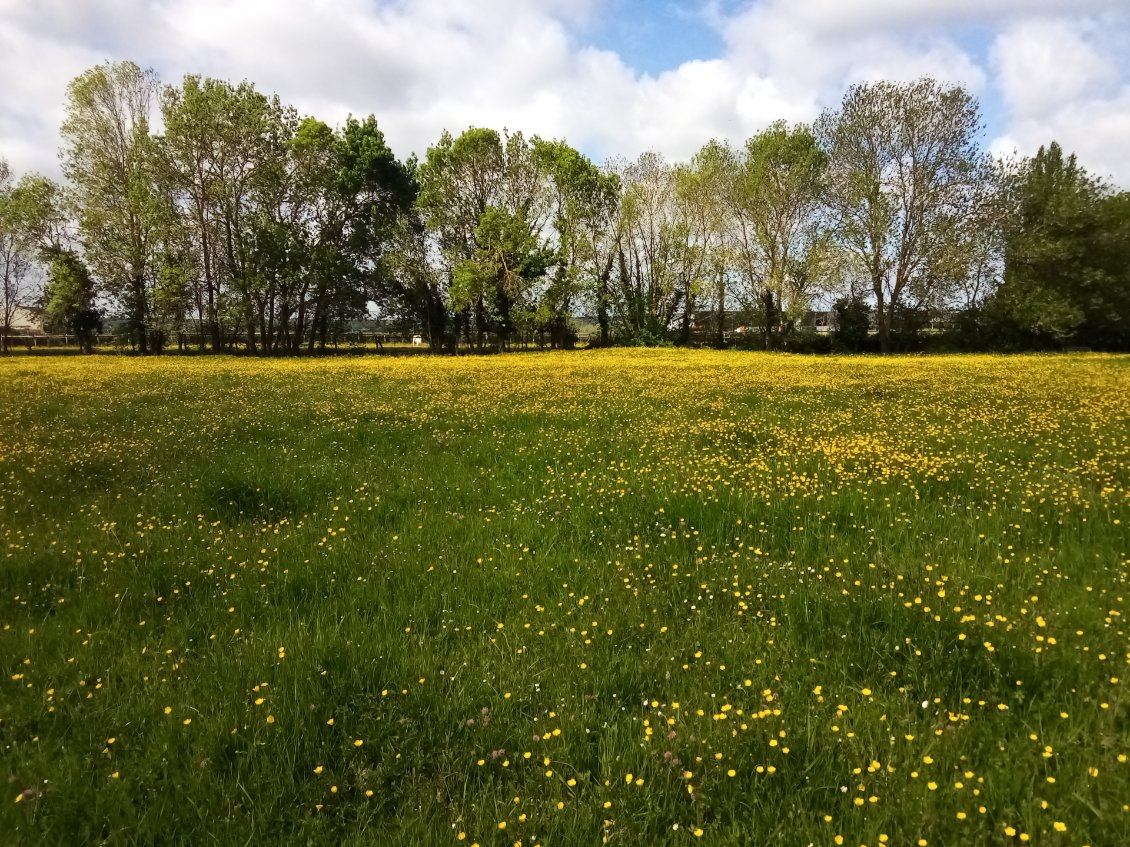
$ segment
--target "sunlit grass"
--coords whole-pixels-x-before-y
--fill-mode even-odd
[[[581,845],[600,844],[1124,844],[1130,831],[1130,649],[1126,626],[1130,541],[1130,360],[1117,357],[807,358],[710,352],[613,351],[457,359],[13,359],[0,362],[0,748],[8,796],[0,799],[2,843]]]

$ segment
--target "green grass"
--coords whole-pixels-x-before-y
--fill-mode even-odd
[[[823,358],[675,351],[604,351],[503,357],[264,361],[242,358],[0,360],[0,767],[0,842],[16,844],[713,844],[1000,844],[1123,845],[1130,834],[1130,638],[1130,360],[1124,357]]]

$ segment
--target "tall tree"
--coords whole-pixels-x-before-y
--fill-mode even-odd
[[[195,243],[200,289],[196,297],[206,315],[207,337],[217,353],[225,344],[224,315],[230,319],[229,335],[237,322],[244,327],[249,350],[256,347],[256,324],[253,314],[254,276],[248,266],[252,221],[263,182],[278,174],[277,167],[286,156],[285,141],[294,131],[294,115],[283,108],[277,98],[266,97],[245,81],[237,86],[223,81],[187,75],[179,87],[165,87],[162,97],[162,114],[165,130],[160,146],[163,177],[173,195],[184,226]]]
[[[616,165],[622,188],[618,229],[614,300],[616,315],[625,336],[639,340],[665,339],[685,297],[692,278],[688,271],[694,264],[689,255],[690,232],[686,217],[678,202],[676,169],[657,153],[645,152],[634,162],[621,162]]]
[[[44,252],[61,249],[69,239],[61,189],[56,183],[37,174],[26,174],[13,186],[4,161],[0,159],[0,332],[5,338],[0,347],[5,348],[17,314],[35,310]]]
[[[820,148],[810,129],[802,124],[791,128],[781,120],[749,139],[737,155],[726,195],[731,213],[734,272],[745,308],[759,316],[765,347],[780,350],[794,326],[811,304],[811,299],[826,277],[832,254],[823,207],[827,155]]]
[[[464,329],[474,331],[475,345],[482,350],[487,330],[496,332],[504,345],[514,328],[515,309],[530,310],[528,296],[536,280],[531,271],[548,267],[535,255],[545,248],[545,230],[553,209],[546,188],[545,162],[521,133],[501,134],[491,129],[471,128],[456,138],[445,132],[438,143],[429,149],[419,171],[421,213],[430,231],[434,234],[450,285],[453,306]],[[521,257],[511,252],[515,250],[525,251]],[[514,269],[521,264],[522,272],[515,274]]]
[[[98,292],[96,284],[87,266],[73,250],[64,248],[56,249],[45,251],[48,262],[48,277],[43,296],[43,309],[46,326],[73,333],[77,336],[81,351],[88,354],[92,352],[96,334],[102,327],[102,316],[95,303]]]
[[[724,319],[726,292],[726,263],[729,253],[730,240],[726,225],[725,191],[730,173],[730,158],[722,145],[708,144],[694,156],[689,164],[675,167],[675,206],[680,224],[676,231],[685,240],[675,249],[678,260],[676,274],[677,284],[682,294],[682,312],[677,338],[680,343],[687,344],[692,341],[692,333],[698,330],[697,313],[699,306],[712,300],[716,301],[714,343],[720,343]]]
[[[1003,324],[997,327],[1021,344],[1074,343],[1111,349],[1130,349],[1130,195],[1116,193],[1080,165],[1074,155],[1067,155],[1055,141],[1030,158],[1013,164],[1003,179],[1011,213],[1004,230],[1005,258],[1004,279],[988,310]]]
[[[311,283],[308,308],[301,300],[295,326],[301,334],[305,314],[309,313],[308,349],[316,342],[324,346],[331,326],[365,314],[368,303],[385,290],[378,279],[388,266],[382,260],[401,232],[401,221],[411,215],[418,189],[412,170],[396,159],[372,115],[362,121],[350,117],[339,133],[312,119],[304,120],[290,146],[296,165],[296,205],[306,209],[299,217],[301,226],[293,244]]]
[[[155,145],[149,129],[159,87],[155,73],[132,62],[115,62],[94,67],[72,81],[67,90],[66,115],[61,128],[64,145],[62,153],[63,170],[74,189],[84,255],[92,271],[119,300],[140,352],[159,351],[160,343],[151,324],[151,291],[157,280],[156,254],[162,231],[168,224],[169,209],[162,194],[155,189],[156,166]]]
[[[568,333],[567,323],[571,309],[578,298],[586,295],[595,302],[601,333],[601,344],[608,344],[610,333],[608,282],[611,274],[613,254],[607,242],[618,200],[619,182],[615,175],[604,172],[566,142],[534,139],[534,150],[546,175],[551,211],[551,228],[556,244],[551,281],[539,304],[542,326],[550,331],[552,346],[562,346]]]
[[[18,314],[29,306],[31,289],[29,277],[34,257],[32,241],[29,237],[24,214],[20,207],[19,197],[11,181],[10,171],[6,162],[0,158],[0,353],[7,352],[14,322]]]
[[[895,316],[909,297],[917,304],[942,301],[953,282],[954,267],[963,249],[961,223],[974,213],[984,165],[976,142],[981,126],[977,101],[960,86],[946,86],[926,77],[910,83],[881,82],[851,86],[838,110],[825,112],[815,124],[815,134],[829,157],[827,199],[840,243],[857,261],[872,290],[881,350],[890,351]]]
[[[413,213],[401,218],[391,236],[389,246],[382,256],[380,271],[374,275],[373,298],[384,315],[398,321],[423,328],[433,353],[455,349],[451,329],[449,278],[433,255],[434,245],[421,218]]]

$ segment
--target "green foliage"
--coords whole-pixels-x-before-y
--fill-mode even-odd
[[[638,347],[670,347],[674,346],[672,340],[668,335],[646,328],[642,328],[627,336],[621,341],[625,346]]]
[[[1079,344],[1112,349],[1130,349],[1130,202],[1125,194],[1116,195],[1083,169],[1073,155],[1065,155],[1061,147],[1054,142],[1007,174],[1005,181],[1012,212],[1006,226],[1004,281],[989,308],[1001,332],[1037,345]]]
[[[34,193],[35,180],[26,178],[13,187],[7,163],[0,158],[0,336],[0,352],[7,352],[9,336],[18,313],[32,305],[31,276],[37,250],[39,210]]]
[[[870,334],[871,308],[862,297],[856,295],[838,299],[833,305],[832,310],[835,324],[834,341],[837,349],[847,352],[863,352],[871,349]]]
[[[832,353],[834,340],[831,334],[802,329],[791,334],[788,339],[787,351],[793,353],[823,355]]]
[[[74,79],[68,87],[65,117],[60,130],[64,140],[62,156],[64,174],[73,186],[84,260],[105,289],[120,299],[127,325],[142,352],[148,351],[152,326],[150,311],[151,290],[155,282],[158,244],[173,215],[164,193],[157,188],[159,165],[156,143],[149,130],[158,89],[157,75],[130,61],[100,64]]]
[[[52,250],[47,253],[48,262],[48,279],[43,296],[43,311],[46,325],[50,328],[76,334],[79,338],[83,352],[91,353],[94,335],[102,329],[102,316],[95,304],[97,289],[87,265],[71,250]]]
[[[173,332],[195,334],[202,349],[294,354],[323,348],[363,321],[427,335],[433,351],[525,345],[573,346],[575,315],[592,319],[600,346],[639,339],[722,347],[736,310],[757,327],[743,342],[780,350],[811,346],[791,339],[815,301],[865,289],[873,314],[881,351],[921,350],[931,342],[921,323],[927,316],[963,311],[951,334],[958,347],[1044,348],[1071,345],[1130,350],[1130,199],[1104,187],[1055,145],[1026,163],[993,164],[979,147],[980,107],[967,90],[928,79],[857,84],[812,126],[775,121],[737,147],[711,140],[686,163],[670,163],[654,151],[599,167],[566,142],[479,127],[442,135],[421,161],[396,159],[372,115],[333,127],[253,87],[189,74],[178,85],[161,87],[154,73],[127,61],[90,68],[68,87],[62,156],[68,187],[30,176],[9,193],[6,206],[20,209],[20,231],[36,248],[79,249],[109,307],[117,308],[137,349],[158,351]],[[3,324],[26,297],[26,250],[8,251]],[[153,107],[160,101],[162,132],[152,132]]]
[[[969,274],[976,252],[969,249],[967,239],[977,235],[964,223],[975,218],[985,196],[978,190],[985,177],[986,166],[976,138],[982,130],[978,102],[961,86],[946,86],[928,77],[907,83],[881,82],[851,86],[838,110],[825,112],[816,123],[815,132],[830,161],[825,199],[835,223],[836,240],[868,282],[875,307],[879,345],[884,352],[891,350],[896,311],[907,299],[916,304],[940,304],[952,295],[957,282]]]

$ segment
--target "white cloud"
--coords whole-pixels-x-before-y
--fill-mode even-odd
[[[1043,19],[1023,22],[1008,28],[997,37],[992,52],[999,85],[1006,103],[1015,115],[1029,117],[1062,106],[1107,86],[1118,79],[1114,56],[1104,56],[1099,48],[1088,39],[1087,27],[1074,20]]]
[[[55,151],[66,83],[79,72],[105,59],[131,58],[155,68],[172,83],[188,72],[251,82],[332,123],[354,114],[374,113],[398,154],[423,153],[445,128],[458,132],[472,123],[565,138],[598,157],[655,148],[674,158],[686,157],[712,135],[740,140],[777,117],[806,121],[837,100],[850,82],[880,78],[908,79],[925,73],[963,83],[979,94],[1002,93],[1007,119],[995,143],[1027,146],[1047,131],[1068,132],[1073,120],[1087,121],[1091,131],[1077,134],[1083,163],[1104,162],[1130,185],[1130,173],[1116,155],[1123,142],[1127,70],[1110,33],[1130,33],[1126,15],[1101,18],[1104,27],[1036,18],[1036,11],[1120,9],[1125,0],[878,0],[760,0],[728,15],[709,5],[704,12],[721,34],[725,50],[655,75],[637,73],[614,52],[585,44],[584,34],[610,0],[115,0],[0,0],[0,151],[18,171],[35,168],[56,172]],[[976,21],[999,33],[990,63],[951,33]]]
[[[991,143],[995,152],[1029,154],[1053,140],[1078,155],[1080,162],[1089,170],[1122,185],[1130,187],[1130,166],[1125,153],[1130,135],[1130,68],[1124,63],[1130,30],[1122,20],[1103,18],[1089,20],[1050,18],[1020,22],[1005,28],[995,39],[990,55],[1000,93],[1010,117],[1008,130]]]
[[[856,31],[890,30],[910,26],[929,26],[995,22],[1004,18],[1047,13],[1083,14],[1094,11],[1124,8],[1124,0],[909,0],[793,0],[770,0],[752,5],[787,13],[794,20],[812,31],[841,33]]]
[[[1056,140],[1066,151],[1075,153],[1083,166],[1090,172],[1124,188],[1130,187],[1130,164],[1126,157],[1127,141],[1130,137],[1130,85],[1111,98],[1084,100],[1068,104],[1045,115],[1017,120],[1005,134],[993,140],[990,150],[999,155],[1009,155],[1015,152],[1030,156],[1041,146]]]

